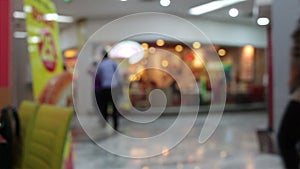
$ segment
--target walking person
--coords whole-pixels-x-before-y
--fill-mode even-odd
[[[284,165],[286,169],[299,169],[299,153],[297,147],[300,141],[300,21],[297,28],[292,37],[293,37],[294,45],[292,51],[292,59],[290,80],[291,98],[289,102],[284,115],[281,122],[278,134],[278,142],[280,151]]]
[[[122,93],[117,93],[112,91],[120,91],[117,89],[119,89],[121,82],[120,80],[121,78],[117,69],[117,65],[116,62],[109,58],[107,53],[106,52],[103,58],[103,59],[98,66],[96,74],[95,83],[95,92],[96,96],[97,104],[102,115],[105,121],[106,121],[107,123],[109,114],[108,113],[108,105],[111,104],[113,108],[112,116],[113,124],[113,128],[118,131],[118,119],[119,113],[116,107],[116,99],[113,99],[113,94],[120,94]]]

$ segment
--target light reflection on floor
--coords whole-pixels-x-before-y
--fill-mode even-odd
[[[256,134],[256,129],[265,127],[267,123],[266,116],[264,112],[250,113],[240,113],[227,113],[224,115],[220,125],[212,137],[204,144],[198,144],[197,139],[201,128],[205,120],[205,116],[199,116],[194,127],[184,140],[172,150],[163,149],[161,156],[144,159],[131,159],[119,157],[111,154],[98,147],[93,143],[88,141],[75,143],[75,168],[78,169],[282,169],[279,157],[275,155],[265,154],[260,154]],[[165,116],[160,118],[156,121],[138,131],[134,125],[132,125],[123,119],[121,125],[121,131],[125,134],[134,136],[143,135],[155,135],[158,131],[162,131],[172,124],[177,116]],[[119,137],[112,136],[103,140],[112,144],[117,144]],[[130,153],[143,153],[142,150],[136,149]],[[150,147],[156,145],[149,145]]]

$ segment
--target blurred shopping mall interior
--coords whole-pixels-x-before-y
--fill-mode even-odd
[[[278,148],[276,137],[281,120],[290,97],[289,86],[292,41],[291,36],[300,20],[300,0],[283,1],[277,0],[83,0],[0,0],[0,108],[3,108],[0,117],[0,163],[12,163],[13,168],[48,168],[44,166],[58,166],[65,169],[231,169],[284,169]],[[113,99],[119,112],[119,127],[117,131],[112,128],[112,120],[105,121],[101,115],[96,99],[95,86],[98,67],[102,61],[105,53],[117,64],[118,79],[121,83],[121,91],[111,93],[120,97]],[[5,122],[5,111],[12,108],[7,106],[12,106],[19,114],[19,122]],[[2,132],[12,125],[12,141]],[[15,126],[20,127],[20,138],[15,139]],[[108,105],[108,113],[112,114],[113,106]],[[19,144],[21,148],[16,150],[15,144]],[[12,152],[19,151],[18,157]],[[62,116],[70,112],[68,117]]]

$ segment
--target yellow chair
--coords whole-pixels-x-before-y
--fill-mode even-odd
[[[35,118],[33,124],[31,131],[27,131],[28,138],[26,140],[25,144],[26,148],[24,150],[21,169],[61,169],[63,161],[63,154],[65,143],[69,129],[71,120],[74,110],[71,108],[67,108],[59,107],[48,105],[41,105]]]
[[[26,146],[25,147],[25,142],[27,142],[28,136],[27,131],[33,130],[32,129],[33,122],[36,116],[38,108],[39,108],[39,104],[31,101],[22,101],[21,105],[19,108],[18,113],[19,111],[20,127],[20,132],[22,140],[21,148],[20,151],[22,151],[18,153],[15,158],[17,159],[16,162],[15,166],[16,168],[20,168],[21,163],[23,155],[23,152],[25,152]]]
[[[23,101],[20,106],[18,111],[19,113],[20,124],[21,130],[21,135],[23,139],[23,143],[25,142],[27,134],[26,133],[27,130],[31,130],[29,129],[32,128],[33,122],[36,116],[38,108],[39,108],[39,104],[35,102],[29,101]]]

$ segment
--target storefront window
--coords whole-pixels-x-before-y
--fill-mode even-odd
[[[261,48],[256,48],[249,45],[240,47],[220,45],[214,45],[215,51],[211,51],[209,45],[203,44],[196,42],[191,43],[192,49],[185,44],[167,41],[162,41],[160,38],[159,41],[139,41],[140,49],[144,50],[143,56],[136,62],[130,64],[130,61],[124,62],[124,58],[113,57],[120,65],[120,69],[124,79],[129,87],[129,95],[132,106],[139,107],[149,107],[148,95],[154,89],[158,89],[162,90],[168,99],[167,106],[179,106],[183,99],[187,102],[192,100],[192,97],[199,97],[202,105],[209,104],[211,100],[211,79],[226,78],[227,92],[227,103],[231,104],[242,103],[265,103],[265,88],[263,84],[263,78],[266,74],[265,65],[265,50]],[[218,67],[221,65],[205,59],[210,56],[212,52],[217,52],[224,67]],[[197,96],[186,97],[182,98],[182,90],[192,90],[197,87],[200,91]],[[192,78],[196,80],[196,84],[192,81],[187,72],[192,71]],[[220,73],[220,69],[224,69],[225,77]],[[208,70],[213,73],[208,75]],[[153,67],[160,69],[151,69]],[[173,78],[181,79],[179,81]]]

